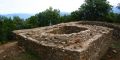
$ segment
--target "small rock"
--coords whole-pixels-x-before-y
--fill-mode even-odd
[[[115,50],[111,50],[114,52],[112,53],[117,53],[117,51]]]
[[[6,58],[7,56],[8,55],[4,55],[3,58]]]
[[[60,42],[63,44],[65,44],[65,42]]]

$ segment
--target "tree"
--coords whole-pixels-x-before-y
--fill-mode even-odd
[[[60,11],[56,9],[53,9],[52,7],[49,7],[49,9],[47,9],[40,14],[38,14],[38,18],[40,18],[41,20],[44,20],[44,21],[41,21],[45,23],[43,25],[50,25],[50,24],[56,24],[59,23],[59,18],[60,18]],[[42,18],[43,17],[43,18]],[[45,21],[45,22],[44,21]]]
[[[82,11],[76,10],[77,11],[73,11],[71,14],[71,20],[73,20],[78,21],[83,19],[82,15],[83,15]]]
[[[60,15],[60,11],[56,9],[53,9],[51,6],[50,8],[45,10],[45,11],[39,13],[34,16],[33,16],[28,19],[27,18],[27,23],[29,23],[29,25],[33,25],[33,27],[36,27],[41,26],[39,27],[43,26],[47,26],[52,24],[56,24],[59,23]]]
[[[58,22],[62,23],[65,22],[63,23],[68,22],[72,21],[71,16],[72,15],[62,15],[64,16],[60,16],[60,21]]]
[[[13,17],[13,20],[12,18],[8,18],[3,16],[0,16],[0,43],[3,43],[7,41],[12,39],[13,35],[12,31],[18,29],[22,29],[24,26],[24,21],[18,17],[17,16]]]
[[[76,15],[80,17],[76,17],[79,19],[90,20],[102,20],[107,16],[111,9],[111,5],[108,5],[110,4],[106,1],[108,0],[85,0],[85,3],[81,5],[81,9],[80,7],[79,10],[77,12],[73,12],[79,15]],[[75,16],[74,13],[73,15]]]
[[[23,23],[24,20],[17,16],[14,16],[13,19],[13,23],[15,27],[15,29],[22,29],[24,26],[24,21]]]
[[[29,28],[38,27],[39,25],[38,21],[37,16],[32,16],[26,20],[25,23],[26,26],[24,27]]]
[[[2,34],[3,34],[2,29],[2,24],[3,26],[2,21],[2,16],[0,16],[0,40],[1,42]]]
[[[8,41],[6,40],[13,38],[11,37],[12,35],[12,31],[14,30],[14,26],[13,22],[11,18],[3,17],[5,16],[0,16],[0,42],[4,43],[2,42],[6,41]]]

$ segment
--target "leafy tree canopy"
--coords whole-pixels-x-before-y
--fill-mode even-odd
[[[103,20],[103,18],[105,18],[108,13],[109,13],[111,9],[111,5],[108,4],[110,3],[106,0],[85,0],[85,3],[81,5],[81,6],[77,12],[78,13],[75,12],[71,13],[75,16],[74,14],[78,14],[76,15],[79,16],[78,18],[86,20]]]
[[[60,13],[60,11],[56,9],[53,9],[51,6],[50,8],[45,10],[45,11],[39,13],[34,16],[30,17],[28,20],[29,25],[32,25],[34,27],[43,26],[47,26],[52,24],[56,24],[59,23]],[[34,23],[31,22],[36,22]]]

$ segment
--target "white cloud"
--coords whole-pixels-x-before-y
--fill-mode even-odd
[[[60,9],[60,11],[70,12],[75,10],[79,8],[77,7],[81,7],[80,6],[83,2],[85,0],[0,0],[0,13],[36,13],[44,10],[50,7],[51,6],[56,9]]]
[[[37,13],[43,11],[51,6],[56,9],[60,9],[60,11],[69,12],[76,10],[77,10],[84,1],[85,0],[0,0],[0,14],[3,13],[1,14],[15,13]],[[120,2],[120,0],[109,0],[110,2],[110,4],[115,5],[117,5],[118,2]]]
[[[54,7],[52,8],[57,8],[61,10],[62,11],[70,12],[78,9],[80,6],[84,1],[85,0],[54,0],[51,5]]]
[[[120,0],[107,0],[109,1],[111,5],[116,6],[117,6],[118,3],[120,3]]]

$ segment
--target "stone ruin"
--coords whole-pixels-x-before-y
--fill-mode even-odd
[[[16,36],[16,38],[18,41],[18,45],[22,46],[25,50],[33,53],[40,57],[41,60],[99,60],[105,53],[114,39],[118,39],[120,38],[120,34],[119,29],[120,31],[120,26],[111,24],[109,23],[98,22],[82,21],[78,21],[80,22],[75,22],[63,23],[51,26],[42,27],[30,29],[20,30],[13,31]]]

